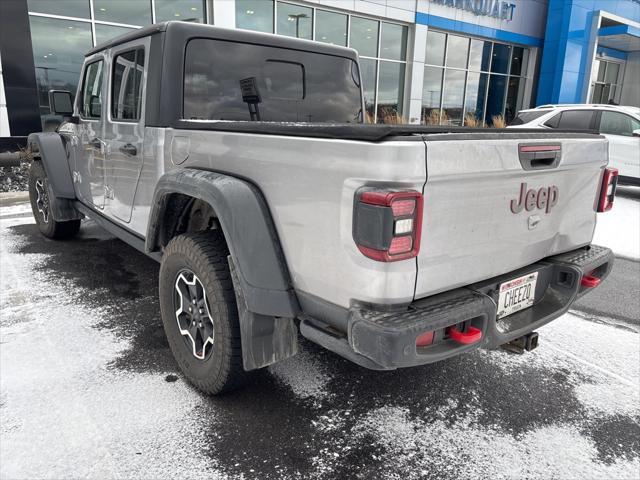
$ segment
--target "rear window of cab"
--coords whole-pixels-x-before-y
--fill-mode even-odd
[[[345,57],[265,46],[210,39],[192,39],[187,44],[184,68],[184,78],[183,119],[188,120],[213,120],[244,121],[362,123],[362,100],[357,62]]]

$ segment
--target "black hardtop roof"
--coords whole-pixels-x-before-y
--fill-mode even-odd
[[[144,27],[116,37],[106,42],[100,44],[88,51],[85,56],[90,56],[103,50],[140,38],[164,32],[168,34],[177,33],[176,38],[209,38],[239,42],[273,46],[340,56],[357,59],[357,52],[350,48],[332,45],[308,40],[265,33],[236,29],[221,28],[212,25],[178,21],[167,21]]]

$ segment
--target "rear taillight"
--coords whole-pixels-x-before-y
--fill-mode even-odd
[[[605,168],[600,194],[597,212],[608,212],[613,206],[618,178],[618,170],[615,168]]]
[[[415,191],[394,191],[370,189],[362,189],[356,195],[354,214],[353,233],[354,239],[360,251],[366,256],[377,261],[390,262],[412,258],[418,255],[420,246],[423,200],[422,193]]]

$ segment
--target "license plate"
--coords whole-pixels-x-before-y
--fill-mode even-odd
[[[508,281],[500,285],[497,318],[502,318],[529,307],[534,303],[538,272],[534,272]]]

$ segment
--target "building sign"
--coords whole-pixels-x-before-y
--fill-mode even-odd
[[[450,7],[468,11],[479,16],[487,16],[512,22],[516,5],[502,0],[431,0],[431,3]]]

